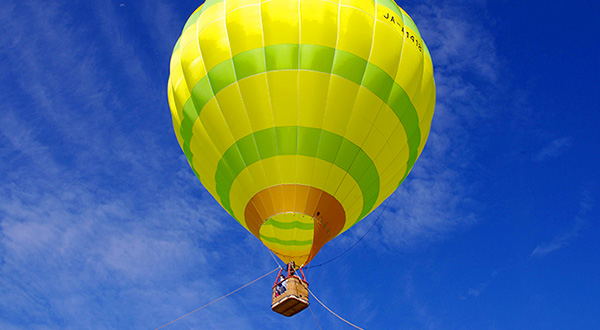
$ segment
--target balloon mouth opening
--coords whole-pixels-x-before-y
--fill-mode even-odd
[[[252,197],[246,206],[245,213],[245,220],[248,229],[284,262],[288,263],[293,261],[298,265],[304,265],[311,261],[323,246],[341,232],[345,224],[346,218],[344,209],[340,202],[330,194],[320,189],[311,186],[295,184],[283,184],[266,188]]]
[[[297,212],[282,212],[274,215],[264,221],[259,230],[259,238],[265,246],[275,253],[278,257],[284,261],[293,261],[302,265],[308,258],[312,249],[314,236],[315,223],[316,219],[309,215]]]

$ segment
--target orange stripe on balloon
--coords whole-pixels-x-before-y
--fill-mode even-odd
[[[282,213],[296,213],[310,216],[314,222],[313,243],[308,257],[304,264],[309,263],[325,244],[338,235],[345,225],[346,217],[344,208],[336,198],[323,190],[304,185],[292,184],[283,184],[264,189],[253,196],[245,207],[245,219],[248,228],[253,235],[260,239],[260,229],[267,219]]]

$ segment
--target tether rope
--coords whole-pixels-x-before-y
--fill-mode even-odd
[[[218,301],[223,299],[232,294],[256,282],[269,275],[280,269],[279,267],[278,267],[262,276],[246,284],[215,300],[197,309],[178,318],[174,320],[155,329],[156,330],[157,330],[161,329],[182,319],[190,315],[199,311],[204,308],[209,306]]]
[[[272,258],[280,269],[284,269],[283,268],[279,263],[275,256],[275,255],[271,250],[267,248],[268,251]]]
[[[314,294],[311,290],[307,288],[312,297],[318,302],[326,309],[331,313],[337,317],[341,320],[353,327],[360,330],[364,330],[364,329],[357,326],[346,320],[334,312],[322,303]],[[312,313],[312,310],[311,311]]]
[[[316,318],[315,314],[313,312],[311,307],[309,306],[311,305],[308,306],[311,313],[315,321],[316,322],[319,329],[322,330],[322,329],[319,323]]]
[[[308,269],[322,266],[333,261],[337,259],[345,254],[358,244],[372,229],[379,220],[383,214],[386,208],[389,201],[389,199],[387,199],[384,204],[382,208],[382,210],[379,214],[376,219],[366,232],[351,246],[343,252],[338,255],[335,257],[327,261],[317,265],[311,266],[313,265],[308,265],[307,267],[303,267],[304,269]]]

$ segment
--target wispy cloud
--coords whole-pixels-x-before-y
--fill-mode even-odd
[[[431,330],[436,329],[442,329],[442,324],[436,316],[431,312],[430,308],[423,300],[420,296],[420,293],[417,289],[414,283],[414,279],[411,274],[404,277],[404,296],[406,300],[413,309],[414,311],[415,318],[419,325],[418,328]]]
[[[12,150],[14,154],[3,158],[7,161],[5,173],[9,172],[7,168],[15,168],[11,165],[17,165],[21,160],[16,158],[25,157],[27,162],[34,164],[38,171],[46,173],[55,173],[58,169],[58,165],[51,154],[50,147],[38,141],[36,137],[38,133],[35,128],[28,125],[16,116],[15,112],[12,112],[9,104],[5,109],[5,111],[0,119],[0,136],[3,136],[8,143],[5,147],[5,151]]]
[[[260,275],[235,269],[220,269],[226,264],[240,264],[256,255],[266,262],[255,265],[257,270],[273,268],[272,262],[257,242],[244,242],[248,235],[203,193],[195,196],[189,188],[188,168],[158,195],[153,191],[130,198],[128,191],[114,196],[105,196],[108,192],[84,181],[62,183],[59,175],[49,175],[46,180],[23,180],[20,185],[3,185],[0,191],[0,248],[2,255],[0,267],[0,307],[2,318],[29,329],[60,328],[93,328],[132,329],[153,328],[216,298],[230,290],[227,284],[240,285]],[[189,323],[201,328],[219,328],[225,324],[242,328],[252,328],[243,313],[225,320],[221,316],[240,307],[230,302],[224,302]],[[239,244],[228,245],[221,243],[239,239]]]
[[[591,197],[586,192],[579,204],[579,210],[570,229],[569,230],[554,237],[551,241],[540,244],[535,248],[531,254],[531,257],[543,257],[568,245],[570,241],[577,237],[579,233],[587,221],[587,216],[592,207]]]
[[[434,1],[428,1],[419,5],[414,12],[415,20],[428,23],[418,26],[424,36],[430,49],[434,49],[434,63],[438,70],[453,72],[473,73],[488,81],[496,81],[500,62],[496,53],[495,39],[489,30],[483,25],[486,13],[482,3],[480,7],[473,3],[466,4],[459,2],[445,3],[441,4]],[[473,15],[474,10],[479,12],[478,15]]]
[[[107,0],[91,10],[86,3],[64,11],[68,3],[30,2],[16,4],[0,3],[0,18],[3,28],[0,38],[0,57],[6,65],[0,80],[3,111],[0,121],[0,267],[0,329],[145,329],[154,328],[211,300],[258,274],[222,268],[230,263],[241,264],[258,256],[265,256],[255,265],[258,272],[275,267],[265,251],[256,241],[246,241],[249,235],[228,216],[201,186],[178,147],[172,132],[164,88],[171,45],[145,45],[130,32],[131,27],[123,23]],[[253,328],[244,313],[236,304],[224,302],[187,324],[199,328]],[[155,64],[156,54],[144,53],[161,48],[165,59]],[[157,75],[153,65],[165,68],[162,76]],[[235,245],[223,244],[235,240]]]
[[[484,293],[488,288],[489,286],[493,284],[497,276],[507,268],[506,266],[493,271],[490,275],[488,279],[472,287],[467,290],[466,294],[459,296],[459,299],[464,300],[470,297],[478,297]]]
[[[559,157],[562,153],[566,151],[572,144],[573,140],[571,137],[562,137],[554,140],[544,147],[534,156],[534,160],[538,161],[542,161]]]

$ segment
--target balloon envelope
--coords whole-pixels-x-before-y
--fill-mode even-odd
[[[176,136],[193,170],[204,186],[229,214],[285,262],[295,261],[298,266],[310,262],[323,245],[361,220],[391,195],[407,176],[424,147],[429,132],[435,104],[435,88],[431,57],[412,19],[391,0],[267,0],[208,0],[190,16],[173,51],[168,86],[168,97]]]

